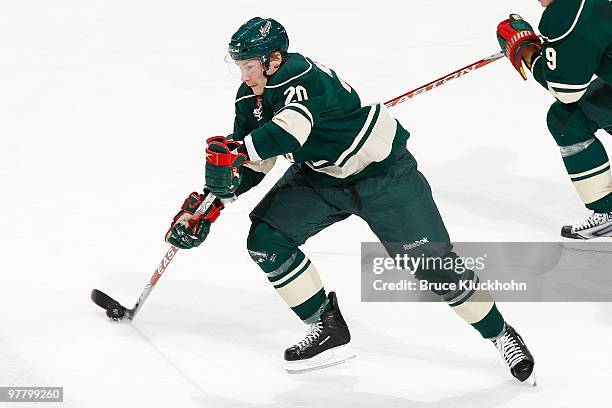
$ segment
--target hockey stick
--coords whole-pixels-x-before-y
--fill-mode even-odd
[[[503,57],[504,56],[503,52],[499,52],[466,66],[415,89],[414,89],[403,94],[384,103],[386,107],[392,107],[398,104],[414,97],[422,93],[429,91],[454,79],[460,77],[486,65]]]
[[[97,289],[93,289],[91,293],[91,300],[97,305],[106,310],[106,314],[112,321],[119,321],[126,317],[130,320],[133,320],[152,290],[175,256],[179,249],[172,245],[166,252],[162,260],[141,293],[137,301],[132,309],[128,309],[112,298],[103,292]],[[194,216],[202,214],[211,206],[216,198],[213,194],[208,194],[207,196],[195,213]],[[232,200],[224,200],[224,204]]]
[[[135,317],[152,290],[178,251],[177,247],[171,246],[167,251],[162,260],[149,281],[146,285],[136,303],[132,309],[127,309],[118,302],[103,292],[97,289],[93,289],[91,293],[91,298],[94,303],[106,310],[107,316],[113,320],[118,321],[126,317],[131,320]],[[388,107],[392,107],[413,97],[437,87],[449,81],[469,73],[474,70],[482,67],[504,56],[503,52],[499,52],[481,60],[466,66],[415,89],[405,93],[384,103]],[[211,205],[215,198],[211,193],[196,212],[196,214],[201,214]]]
[[[128,309],[112,298],[103,292],[97,289],[93,289],[91,293],[91,300],[97,305],[106,310],[106,314],[111,320],[118,321],[125,317],[132,321],[135,316],[159,279],[166,269],[178,251],[178,247],[171,246],[167,251],[159,265],[141,293],[136,303],[132,309]]]

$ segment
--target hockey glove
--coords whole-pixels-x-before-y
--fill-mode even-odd
[[[241,143],[236,141],[228,140],[222,136],[216,136],[207,139],[208,146],[206,150],[206,167],[205,174],[206,186],[212,193],[221,198],[232,198],[240,183],[240,167],[249,161],[247,154],[238,152],[238,148],[241,147]]]
[[[525,81],[527,77],[523,68],[523,61],[529,70],[531,68],[531,58],[528,59],[524,58],[525,54],[533,55],[541,50],[541,40],[535,33],[531,25],[524,20],[517,14],[511,14],[509,18],[501,22],[497,27],[497,38],[503,52]]]
[[[181,249],[188,249],[199,246],[206,238],[210,230],[210,224],[216,220],[224,206],[220,199],[215,197],[209,191],[205,190],[203,195],[193,192],[185,199],[180,211],[176,214],[164,239],[169,243]],[[203,209],[199,209],[203,202],[209,207]]]

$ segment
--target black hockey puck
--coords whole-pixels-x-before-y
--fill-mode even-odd
[[[125,314],[125,308],[115,301],[114,303],[110,304],[106,309],[106,316],[113,321],[118,321],[122,320]]]

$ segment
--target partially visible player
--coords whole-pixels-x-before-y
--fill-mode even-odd
[[[235,119],[232,140],[216,136],[208,140],[205,193],[191,195],[175,219],[167,236],[168,242],[188,248],[198,245],[207,237],[209,224],[188,225],[188,216],[210,192],[221,198],[230,198],[244,193],[260,182],[279,156],[285,156],[293,164],[250,214],[252,224],[247,241],[248,252],[277,292],[298,317],[309,326],[306,336],[284,352],[288,371],[297,372],[338,363],[353,356],[347,347],[351,337],[334,292],[326,293],[316,267],[299,248],[305,241],[330,225],[355,215],[365,220],[390,253],[419,241],[420,245],[413,254],[456,260],[449,237],[425,178],[417,169],[417,163],[405,146],[409,134],[387,111],[383,103],[362,106],[358,93],[332,70],[297,53],[288,53],[289,40],[283,26],[273,19],[253,18],[239,28],[230,41],[229,54],[241,72],[243,82],[238,91],[235,103]],[[505,322],[488,290],[459,290],[437,292],[457,314],[497,347],[514,377],[524,382],[533,373],[534,359],[518,333]],[[479,282],[473,271],[458,271],[444,266],[417,269],[416,278],[438,283]],[[452,335],[441,328],[441,332],[452,341]]]
[[[534,32],[532,26],[515,13],[498,25],[497,36],[503,51],[524,79],[527,79],[522,66],[523,62],[531,70],[535,79],[557,99],[549,109],[547,119],[548,128],[559,147],[564,164],[572,182],[585,206],[594,212],[585,221],[562,227],[561,236],[572,239],[587,239],[612,237],[612,178],[608,156],[603,145],[595,135],[596,130],[603,129],[612,135],[612,0],[539,0],[545,9],[539,24],[542,41]]]

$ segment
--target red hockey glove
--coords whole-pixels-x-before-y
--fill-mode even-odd
[[[199,246],[206,238],[210,230],[210,224],[216,220],[224,206],[220,199],[211,194],[208,190],[204,190],[204,194],[200,194],[193,192],[186,198],[180,210],[173,219],[171,226],[166,234],[165,239],[167,242],[181,249],[188,249]],[[204,208],[199,208],[204,202]]]
[[[528,61],[523,56],[528,50],[530,55],[534,52],[539,52],[541,49],[541,40],[535,33],[531,25],[524,20],[517,14],[511,14],[509,19],[502,21],[497,27],[497,38],[503,52],[525,81],[528,80],[522,65],[523,61],[530,70],[531,66],[531,57]]]
[[[240,183],[240,167],[249,161],[247,154],[238,152],[238,148],[242,146],[240,142],[229,140],[222,136],[216,136],[207,139],[208,146],[206,150],[206,167],[205,174],[206,186],[212,193],[221,198],[229,198],[233,196]]]

